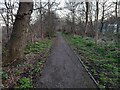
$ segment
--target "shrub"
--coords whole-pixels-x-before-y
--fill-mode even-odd
[[[2,80],[7,80],[8,78],[8,74],[4,71],[2,71]]]
[[[30,78],[22,77],[22,78],[18,80],[19,86],[19,88],[32,88],[33,87],[31,83]]]

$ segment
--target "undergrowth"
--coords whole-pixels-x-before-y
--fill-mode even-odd
[[[51,40],[49,39],[45,39],[45,40],[40,42],[36,41],[37,42],[27,44],[24,52],[26,54],[34,53],[35,54],[39,53],[45,49],[46,48],[50,47]]]
[[[63,34],[66,39],[68,42],[72,47],[80,56],[80,57],[85,64],[88,68],[88,69],[92,74],[99,84],[99,87],[102,88],[114,88],[114,89],[119,87],[119,82],[120,68],[118,68],[118,66],[120,55],[119,57],[120,53],[119,48],[113,44],[111,45],[96,45],[93,39],[89,38],[82,38],[81,36],[75,35],[75,36]]]
[[[25,57],[26,55],[26,60],[24,62],[20,63],[17,65],[15,66],[17,67],[9,68],[10,67],[3,68],[2,73],[2,81],[4,88],[9,87],[23,89],[27,89],[29,90],[29,88],[33,88],[34,87],[33,84],[33,79],[34,77],[38,72],[39,74],[43,66],[43,64],[45,61],[45,60],[49,53],[49,51],[51,47],[52,43],[52,39],[49,39],[45,38],[45,39],[39,42],[37,41],[32,43],[28,43],[25,48],[24,51]]]

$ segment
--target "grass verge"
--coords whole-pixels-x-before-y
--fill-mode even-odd
[[[63,34],[67,41],[72,47],[79,55],[81,59],[84,63],[88,69],[94,77],[98,83],[100,88],[102,89],[103,88],[108,88],[106,89],[110,88],[115,89],[119,88],[119,82],[120,68],[118,66],[119,60],[120,56],[119,58],[120,53],[119,48],[113,44],[111,45],[100,45],[96,46],[96,45],[93,40],[94,39],[88,38],[83,38],[77,35],[69,35]]]

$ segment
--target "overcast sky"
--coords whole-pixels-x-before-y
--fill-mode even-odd
[[[74,1],[78,2],[87,1],[92,1],[93,2],[97,0],[57,0],[56,1],[57,2],[61,2],[60,3],[59,7],[63,8],[65,6],[65,2],[68,1],[72,1],[70,2]],[[65,9],[64,10],[60,10],[56,11],[61,17],[65,16],[69,11]],[[4,0],[0,0],[0,8],[4,7],[5,6],[1,4],[2,2],[3,4]],[[117,0],[106,0],[109,2],[113,2],[114,1],[115,2]],[[47,2],[48,0],[40,0],[43,2]],[[28,0],[21,0],[22,1],[30,1]],[[50,0],[51,2],[55,1],[56,0],[54,0]],[[102,1],[106,1],[104,0],[98,0],[102,2]],[[1,16],[0,18],[0,24],[1,22]],[[13,1],[17,1],[15,0],[10,0]],[[33,0],[36,1],[40,1],[38,0]],[[18,1],[20,1],[18,0],[16,0]]]

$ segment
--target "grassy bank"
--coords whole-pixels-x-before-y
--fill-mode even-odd
[[[37,41],[32,43],[28,43],[26,46],[25,51],[24,49],[25,58],[24,62],[19,64],[15,67],[5,67],[3,68],[2,77],[4,87],[6,88],[10,87],[15,88],[31,88],[35,87],[33,85],[33,81],[35,77],[37,74],[38,72],[39,74],[43,66],[43,62],[44,63],[46,58],[49,54],[50,49],[52,45],[52,41],[54,40],[50,39],[47,39],[47,38],[41,41],[42,42],[37,42]]]
[[[64,34],[64,38],[65,37],[67,41],[72,47],[79,55],[81,59],[84,63],[88,69],[92,74],[98,83],[100,88],[114,88],[114,89],[119,87],[119,82],[120,68],[118,68],[119,57],[120,53],[119,48],[117,48],[114,44],[106,45],[105,44],[96,46],[96,45],[92,39],[90,38],[83,38],[79,36],[75,35],[76,36],[68,35]]]

